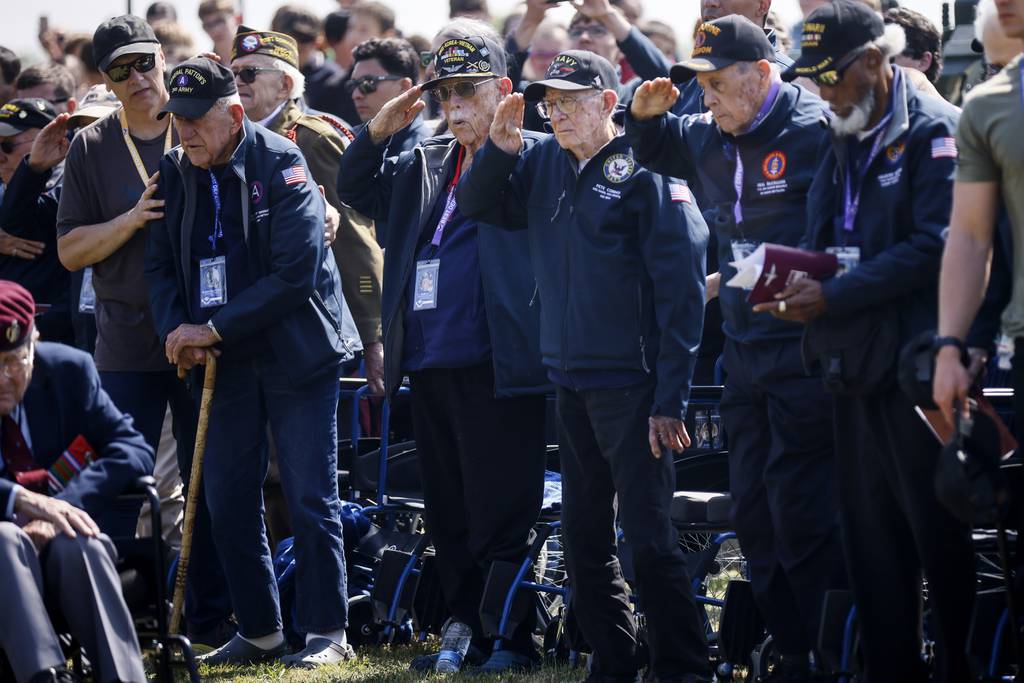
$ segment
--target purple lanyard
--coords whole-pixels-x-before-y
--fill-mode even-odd
[[[845,178],[844,219],[843,227],[845,231],[852,232],[859,207],[864,181],[871,165],[880,152],[885,132],[892,117],[891,111],[878,124],[873,143],[868,157],[859,171],[856,186],[856,193],[852,190],[850,177],[853,173],[850,160],[847,160],[847,172]]]
[[[460,146],[460,149],[455,171],[455,175],[449,187],[449,191],[444,210],[431,240],[431,244],[436,247],[440,246],[441,241],[445,227],[450,220],[456,208],[455,190],[460,177],[462,164],[465,153],[465,148]]]
[[[216,256],[216,247],[218,238],[223,237],[223,230],[220,219],[221,207],[221,203],[219,195],[219,184],[214,173],[208,169],[209,175],[212,199],[214,206],[215,215],[213,228],[211,234],[208,239]]]
[[[1023,57],[1019,63],[1019,67],[1021,84],[1021,93],[1022,105],[1024,105],[1024,59]]]
[[[734,174],[734,187],[736,194],[736,201],[734,205],[734,218],[737,225],[743,222],[742,199],[742,191],[744,180],[744,168],[740,152],[738,140],[736,146],[736,168]],[[779,82],[773,82],[764,102],[745,133],[749,133],[758,127],[768,116],[780,90],[781,86]]]

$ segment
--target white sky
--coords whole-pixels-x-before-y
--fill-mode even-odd
[[[0,24],[0,44],[12,49],[24,58],[35,60],[41,55],[36,39],[39,16],[47,15],[51,25],[75,32],[92,32],[98,24],[107,18],[125,12],[130,3],[133,12],[143,14],[150,0],[33,0],[27,8],[16,0],[3,0],[3,18]],[[447,16],[448,0],[385,0],[396,9],[398,26],[406,33],[430,36],[440,28]],[[697,16],[699,0],[645,0],[645,17],[664,21],[673,26],[679,35],[688,35]],[[287,0],[242,0],[246,24],[259,28],[268,27],[273,11]],[[205,47],[205,39],[196,16],[199,0],[172,0],[178,9],[179,19],[195,34],[199,47]],[[901,4],[925,13],[940,26],[942,0],[902,0]],[[800,19],[798,0],[775,0],[773,6],[789,26]],[[324,14],[338,7],[335,0],[292,0]],[[499,17],[504,16],[519,4],[519,0],[488,0],[493,14]],[[18,10],[12,9],[18,3]]]

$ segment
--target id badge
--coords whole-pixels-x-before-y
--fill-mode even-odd
[[[90,266],[83,271],[83,276],[78,305],[78,313],[93,314],[95,313],[96,296],[92,281],[93,275],[93,268]]]
[[[837,256],[839,267],[835,276],[840,277],[848,273],[858,266],[860,261],[860,247],[830,247],[826,249],[827,253],[833,254]]]
[[[224,305],[227,301],[225,256],[220,256],[200,261],[200,307],[207,308]]]
[[[731,240],[730,243],[733,257],[733,261],[740,261],[750,256],[757,248],[759,246],[757,242],[746,240]]]
[[[418,261],[416,266],[413,311],[437,309],[437,290],[439,267],[439,260],[433,260]]]

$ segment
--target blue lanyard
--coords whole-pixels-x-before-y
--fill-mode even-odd
[[[220,219],[221,209],[221,203],[219,195],[219,184],[212,170],[208,170],[210,181],[211,194],[215,212],[213,229],[208,239],[214,252],[216,253],[217,240],[223,237],[223,230]]]
[[[848,232],[853,231],[861,197],[864,181],[873,162],[880,152],[884,136],[893,113],[889,113],[880,122],[868,157],[859,171],[856,186],[856,193],[852,191],[850,178],[853,173],[851,166],[851,159],[847,159],[847,172],[845,177],[844,230]]]
[[[1024,105],[1024,59],[1023,57],[1019,63],[1019,67],[1021,84],[1021,93],[1022,105]]]

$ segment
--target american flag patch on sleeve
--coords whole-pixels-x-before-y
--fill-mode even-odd
[[[691,196],[687,185],[680,183],[670,182],[669,187],[670,199],[674,202],[691,203]]]
[[[955,138],[951,137],[934,138],[931,142],[931,158],[935,159],[940,158],[957,158],[958,154]]]
[[[282,172],[284,179],[286,185],[301,184],[305,184],[307,180],[306,171],[304,165],[295,165],[283,171]]]

